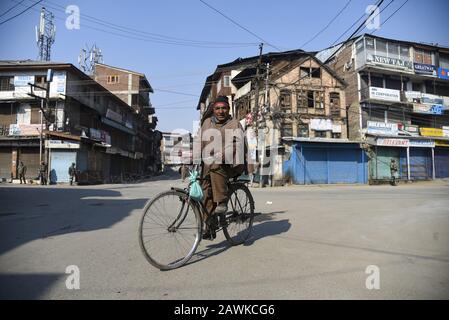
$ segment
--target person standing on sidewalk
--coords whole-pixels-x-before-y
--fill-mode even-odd
[[[24,164],[23,161],[20,161],[18,168],[18,172],[20,181],[20,184],[22,184],[22,180],[25,185],[26,183],[26,179],[25,175],[26,175],[27,168]]]
[[[47,172],[48,168],[47,164],[43,161],[42,160],[39,170],[39,177],[41,185],[47,185]]]
[[[76,170],[75,163],[72,163],[72,164],[69,168],[68,172],[70,177],[70,185],[73,185],[73,181],[76,180]]]
[[[396,175],[398,171],[398,166],[395,160],[396,159],[391,159],[390,164],[391,179],[392,185],[397,186]]]

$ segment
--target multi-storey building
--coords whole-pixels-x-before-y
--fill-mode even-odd
[[[369,157],[369,176],[371,181],[390,179],[390,160],[395,159],[400,165],[400,175],[402,179],[409,180],[440,178],[449,178],[449,48],[426,44],[382,38],[370,35],[362,35],[332,48],[320,52],[317,56],[336,72],[348,85],[346,89],[346,102],[350,106],[348,110],[349,128],[349,139],[363,141]]]
[[[111,176],[120,175],[125,172],[140,172],[145,169],[143,160],[145,156],[143,147],[136,143],[141,120],[133,108],[91,78],[69,63],[27,61],[0,61],[0,177],[4,179],[16,178],[18,161],[23,161],[27,168],[27,178],[34,179],[38,176],[38,167],[41,160],[48,163],[50,182],[55,183],[68,182],[68,167],[75,162],[80,173],[79,178],[81,183],[88,183],[109,181]],[[50,69],[53,78],[47,78]]]
[[[250,148],[258,145],[260,152],[250,151],[255,160],[264,163],[264,167],[270,168],[262,173],[266,182],[272,185],[279,185],[289,180],[298,184],[321,183],[365,183],[365,171],[366,161],[358,143],[352,143],[348,139],[345,87],[346,83],[330,69],[312,55],[299,50],[266,54],[261,57],[258,104],[259,114],[256,124],[255,114],[256,84],[255,79],[259,57],[241,58],[227,64],[218,66],[215,74],[208,77],[198,105],[198,110],[202,110],[221,92],[214,87],[214,80],[220,79],[231,74],[230,82],[232,86],[229,91],[233,102],[232,110],[235,117],[247,125],[257,129],[259,136],[263,133],[265,137],[259,138],[258,144],[253,137],[248,137]]]

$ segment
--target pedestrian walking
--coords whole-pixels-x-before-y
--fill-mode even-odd
[[[23,161],[20,161],[18,168],[18,171],[20,182],[21,185],[23,181],[24,184],[26,184],[26,174],[27,168],[24,164]]]

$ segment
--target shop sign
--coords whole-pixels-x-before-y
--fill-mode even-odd
[[[418,126],[410,125],[404,125],[404,126],[403,130],[413,135],[419,135],[419,128]]]
[[[368,121],[367,124],[367,133],[374,134],[384,134],[397,135],[398,133],[398,124],[392,123],[378,122],[372,121]]]
[[[9,136],[38,136],[40,135],[41,125],[39,124],[11,124],[9,128]],[[43,125],[43,129],[45,130],[47,126]]]
[[[435,142],[432,140],[409,140],[409,146],[412,147],[435,147]]]
[[[374,87],[370,87],[370,99],[383,100],[387,101],[400,102],[400,92],[399,90],[389,89]]]
[[[93,128],[91,128],[89,129],[90,133],[90,138],[95,140],[102,141],[101,136],[101,131]]]
[[[379,146],[384,146],[403,147],[408,147],[410,143],[408,139],[403,139],[385,138],[379,138],[376,140],[376,144]]]
[[[71,142],[60,140],[46,140],[45,143],[45,147],[49,149],[80,149],[80,144],[77,142]]]
[[[415,61],[414,66],[415,73],[422,74],[437,76],[437,71],[436,66],[427,64],[417,63]]]
[[[396,68],[407,69],[411,69],[414,67],[413,66],[412,62],[394,58],[390,58],[382,56],[376,55],[372,55],[372,62],[377,64],[381,64]]]
[[[443,136],[445,137],[449,137],[449,126],[443,126],[442,128],[443,132]]]
[[[449,80],[449,69],[443,68],[439,67],[441,68],[438,68],[438,77],[442,79]]]
[[[443,147],[449,147],[449,141],[441,140],[436,140],[435,143],[436,146]]]
[[[311,119],[310,122],[310,126],[312,130],[319,131],[328,131],[332,130],[332,120],[328,119]]]
[[[435,128],[420,128],[420,132],[421,136],[442,137],[443,137],[443,129]]]
[[[436,105],[422,104],[413,104],[413,112],[416,113],[431,114],[438,115],[442,115],[443,113],[443,105],[439,105],[435,104]]]
[[[20,87],[29,87],[29,83],[34,84],[35,82],[35,77],[30,75],[20,75],[18,76],[14,76],[14,86],[15,88]]]

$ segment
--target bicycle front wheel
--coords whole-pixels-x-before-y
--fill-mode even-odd
[[[239,245],[245,242],[250,236],[252,228],[254,216],[254,200],[247,186],[239,183],[230,185],[230,195],[228,203],[228,211],[226,215],[226,226],[223,227],[224,234],[229,243],[233,245]]]
[[[197,209],[189,199],[187,194],[179,191],[172,190],[160,194],[146,204],[139,228],[139,240],[140,246],[146,258],[152,265],[161,270],[168,270],[177,268],[185,264],[192,256],[195,252],[201,240],[202,226],[202,220],[200,214]]]

